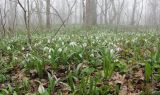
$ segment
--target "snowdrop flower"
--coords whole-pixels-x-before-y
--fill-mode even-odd
[[[50,54],[53,50],[54,52],[53,48],[49,48],[49,52]]]
[[[43,47],[45,48],[42,50],[46,51],[50,49],[48,47]]]
[[[33,47],[29,46],[29,50],[32,50],[32,48]]]
[[[11,47],[9,46],[8,45],[7,50],[11,50]]]
[[[115,60],[113,61],[115,62],[119,62],[119,60],[117,59]]]
[[[91,54],[90,57],[94,57],[94,54]]]
[[[15,60],[19,59],[17,57],[13,57],[14,61]]]
[[[131,40],[133,41],[131,42],[135,42],[133,43],[137,42],[137,38],[135,38]]]
[[[87,43],[83,43],[82,46],[85,47],[87,46]]]
[[[95,44],[95,41],[93,41],[92,44]]]
[[[75,42],[70,42],[70,44],[68,45],[75,47],[73,46],[77,46],[77,43]]]
[[[145,39],[144,38],[145,42],[149,41],[146,39]]]
[[[22,50],[25,50],[24,46],[23,48],[22,46]]]
[[[51,41],[49,38],[47,42],[48,44],[52,42]]]
[[[26,57],[27,59],[30,55],[28,52],[26,55]]]
[[[58,52],[62,52],[62,48],[60,48],[59,47]]]
[[[40,85],[38,88],[38,92],[41,94],[45,92],[45,87],[44,89],[43,85]]]
[[[110,53],[111,55],[114,54],[114,49],[110,49]]]
[[[35,42],[34,47],[38,46],[38,43],[36,43]]]
[[[35,60],[37,58],[33,56],[32,55],[32,59]],[[42,62],[41,59],[40,61]]]
[[[64,42],[62,42],[62,45],[64,45]]]
[[[51,59],[51,55],[49,55],[48,58]]]
[[[73,33],[71,36],[72,37],[74,37]]]
[[[118,48],[117,46],[116,51],[118,51],[118,52],[122,50],[119,46]]]
[[[38,45],[42,43],[42,41],[40,41],[39,40]]]
[[[111,46],[114,44],[110,42],[107,44]]]
[[[96,37],[96,40],[100,39],[98,38],[100,37]]]
[[[58,40],[61,41],[62,39],[60,36]]]
[[[66,46],[63,51],[66,52],[68,49]]]
[[[82,54],[78,54],[80,55],[78,56],[82,58],[83,57]]]

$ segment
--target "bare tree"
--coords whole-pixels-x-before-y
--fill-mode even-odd
[[[104,0],[99,1],[101,2],[97,2],[97,4],[100,8],[100,14],[97,15],[100,15],[100,24],[103,24],[104,18],[103,17],[105,16],[104,7]]]
[[[121,3],[119,0],[118,4],[119,6],[117,10],[117,23],[115,24],[119,25],[120,23],[122,12],[124,8],[124,6],[125,0],[122,1]]]
[[[17,15],[16,13],[17,9],[17,2],[16,1],[12,1],[10,0],[9,3],[9,12],[8,21],[9,29],[8,27],[9,32],[13,32],[9,34],[14,34],[15,24],[16,19]]]
[[[135,16],[137,5],[137,0],[134,0],[133,9],[132,11],[131,22],[130,24],[133,25],[135,24]]]
[[[51,20],[50,15],[50,0],[46,0],[46,25],[47,31],[50,31],[51,25],[51,21],[50,18]]]
[[[1,37],[5,37],[6,35],[6,28],[7,16],[7,12],[8,12],[6,8],[7,8],[6,5],[7,5],[7,1],[5,0],[4,8],[0,8],[0,22],[1,20],[0,24],[1,22],[2,32],[3,30],[2,34],[3,36]]]
[[[85,12],[86,16],[85,21],[85,26],[88,27],[92,26],[97,24],[97,10],[96,12],[97,8],[96,6],[97,6],[96,0],[86,0],[86,14]]]
[[[115,4],[115,1],[114,0],[110,0],[112,7],[112,9],[114,14],[110,19],[109,23],[112,24],[113,24],[114,20],[116,20],[117,12]]]
[[[25,7],[21,4],[22,3],[18,0],[18,3],[19,5],[22,9],[24,13],[24,16],[25,26],[27,30],[27,34],[28,42],[31,46],[32,39],[31,41],[31,35],[30,31],[31,33],[30,26],[30,2],[31,1],[27,0],[27,9],[25,9]]]
[[[154,24],[152,25],[157,25],[158,18],[157,20],[158,11],[157,13],[158,7],[158,1],[156,0],[149,0],[151,11],[150,12],[150,16],[151,20],[150,23]]]
[[[108,0],[105,0],[105,12],[104,10],[105,14],[105,18],[104,16],[105,20],[105,24],[108,24],[108,11],[111,6],[111,3],[110,5]]]
[[[43,1],[41,0],[37,0],[35,1],[36,3],[37,14],[39,26],[42,31],[43,29],[43,21],[42,12],[41,12],[43,8]]]
[[[82,16],[83,20],[83,25],[85,25],[85,20],[86,22],[85,18],[86,20],[86,11],[85,0],[82,0],[83,10],[83,18]]]

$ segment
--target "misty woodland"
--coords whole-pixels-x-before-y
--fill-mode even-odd
[[[0,0],[0,95],[160,95],[160,0]]]

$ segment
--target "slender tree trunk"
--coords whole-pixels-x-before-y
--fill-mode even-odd
[[[31,35],[30,30],[31,32],[30,27],[30,16],[31,18],[30,9],[30,2],[31,1],[27,0],[27,9],[28,7],[27,11],[28,9],[28,13],[27,26],[27,31],[28,35],[27,33],[29,43],[31,46],[31,41],[32,43],[31,39]]]
[[[132,12],[131,23],[129,24],[134,25],[135,23],[135,15],[137,4],[137,0],[134,0],[133,8]]]
[[[87,0],[86,3],[86,17],[85,21],[86,19],[85,23],[86,27],[90,27],[97,24],[97,10],[96,12],[97,7],[96,9],[97,3],[96,5],[96,0]]]
[[[106,0],[104,1],[105,5],[105,15],[104,20],[105,18],[105,24],[109,24],[108,23],[107,19],[108,21],[108,15],[107,17],[108,13],[108,0]]]
[[[50,31],[51,25],[51,21],[50,18],[51,20],[50,15],[50,0],[46,0],[46,25],[47,31]]]
[[[80,16],[79,20],[80,18],[79,23],[82,24],[83,20],[83,12],[82,14],[83,10],[83,6],[82,8],[83,4],[83,2],[82,1],[84,0],[81,0],[79,4],[81,4],[79,6],[80,12]]]
[[[86,11],[85,0],[82,0],[83,10],[83,25],[85,26],[86,13]]]
[[[77,4],[75,4],[75,18],[74,16],[75,19],[74,21],[76,25],[78,20],[77,15]]]
[[[42,12],[43,5],[43,1],[41,0],[37,0],[37,5],[36,5],[38,13],[37,15],[38,17],[39,26],[41,31],[43,31],[43,20],[41,10]]]
[[[104,14],[103,16],[103,11],[104,5],[103,0],[101,0],[102,4],[101,6],[100,4],[101,9],[100,18],[100,24],[103,24],[104,19],[103,18]]]
[[[17,11],[17,2],[10,1],[9,4],[10,4],[9,17],[8,21],[9,27],[8,29],[10,33],[11,31],[12,35],[14,35],[15,27],[17,15],[16,13]]]

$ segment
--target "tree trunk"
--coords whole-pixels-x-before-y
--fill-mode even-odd
[[[96,8],[97,10],[96,5],[97,7],[96,0],[86,0],[86,11],[85,15],[86,13],[85,24],[86,27],[90,27],[97,24],[97,13]]]
[[[37,0],[37,5],[36,5],[38,13],[37,13],[39,25],[41,31],[43,31],[43,20],[41,10],[42,12],[43,5],[43,1],[41,0]]]
[[[131,25],[134,25],[135,23],[135,15],[137,3],[137,0],[134,0],[134,2],[132,14],[131,21]]]
[[[50,0],[46,0],[46,25],[47,31],[50,31],[51,26],[50,13]]]
[[[105,5],[105,15],[104,20],[105,18],[105,24],[108,24],[108,15],[107,17],[108,13],[108,0],[106,0],[104,1]]]

